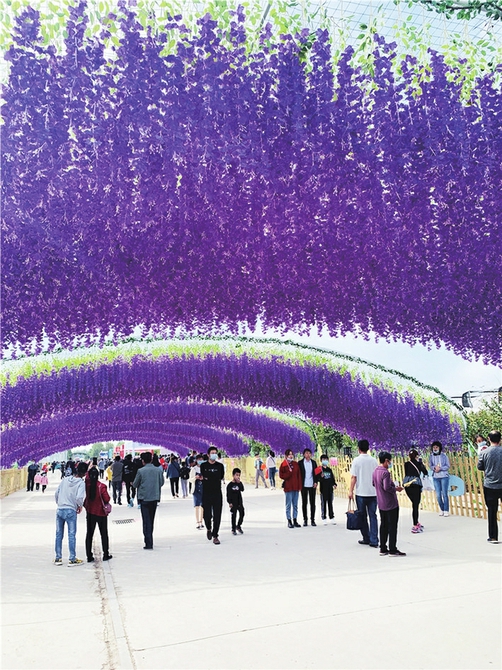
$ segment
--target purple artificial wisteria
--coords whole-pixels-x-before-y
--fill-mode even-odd
[[[11,428],[2,432],[2,444],[1,461],[4,467],[16,461],[22,464],[31,459],[36,460],[51,453],[103,440],[131,439],[142,442],[153,440],[153,444],[164,446],[175,444],[185,444],[185,451],[195,441],[203,440],[226,452],[230,456],[239,456],[249,453],[249,445],[243,441],[242,436],[251,437],[266,444],[281,453],[288,447],[300,453],[305,448],[315,448],[309,435],[293,425],[261,413],[227,405],[218,406],[195,403],[137,403],[78,413],[74,412],[17,428]]]
[[[220,40],[216,23],[208,15],[200,20],[198,34],[189,34],[178,19],[167,27],[180,38],[175,52],[162,56],[165,36],[142,33],[133,13],[121,25],[124,36],[115,61],[105,64],[103,43],[85,36],[84,4],[71,9],[64,54],[41,44],[37,12],[29,8],[18,21],[14,43],[7,55],[12,67],[2,106],[3,228],[3,344],[28,348],[45,333],[53,345],[73,346],[75,338],[127,334],[138,324],[159,333],[180,326],[189,331],[211,332],[223,326],[235,332],[241,324],[296,330],[315,325],[335,334],[351,331],[428,344],[443,342],[457,354],[502,363],[502,276],[494,267],[495,251],[502,248],[502,98],[493,73],[476,82],[470,104],[464,104],[442,57],[431,52],[431,70],[417,95],[411,58],[401,63],[402,77],[395,79],[392,46],[375,37],[373,79],[350,66],[351,48],[342,54],[334,75],[328,35],[319,30],[309,54],[309,68],[300,56],[308,37],[301,35],[262,39],[248,49],[240,15],[233,21],[230,47]],[[360,413],[355,392],[340,414]]]
[[[301,364],[277,357],[253,358],[245,354],[239,355],[212,354],[204,356],[160,357],[154,359],[143,357],[66,369],[46,375],[18,378],[15,385],[2,387],[1,394],[3,426],[9,428],[2,433],[2,450],[6,436],[13,430],[33,426],[41,422],[54,423],[54,436],[67,430],[56,422],[87,412],[131,410],[131,421],[138,413],[147,412],[150,419],[193,423],[195,415],[206,424],[221,427],[231,414],[246,411],[236,406],[272,407],[280,411],[303,415],[316,422],[323,422],[355,438],[365,437],[378,448],[405,448],[411,445],[427,445],[434,439],[440,439],[443,443],[461,445],[460,427],[447,415],[429,403],[416,400],[411,394],[390,390],[340,371],[330,369],[323,365]],[[270,426],[263,434],[244,430],[241,422],[231,428],[269,443],[272,437]],[[176,415],[165,415],[166,407]],[[98,420],[89,418],[90,426]],[[204,405],[198,403],[230,403]],[[245,412],[246,416],[254,416],[252,412]],[[85,431],[85,422],[79,427]]]

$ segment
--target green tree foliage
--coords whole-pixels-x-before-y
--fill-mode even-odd
[[[502,3],[491,0],[411,0],[426,6],[429,10],[434,10],[445,15],[449,18],[465,19],[466,20],[472,19],[479,15],[484,15],[489,19],[502,20]]]
[[[495,399],[491,401],[485,401],[481,409],[474,412],[470,412],[467,416],[468,425],[467,434],[467,440],[473,445],[477,435],[480,434],[486,439],[489,432],[493,430],[501,430],[502,426],[502,404]]]

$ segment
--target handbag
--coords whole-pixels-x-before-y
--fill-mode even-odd
[[[412,485],[416,485],[422,487],[422,482],[420,477],[418,476],[409,476],[409,475],[404,477],[403,482],[403,486],[406,488]]]
[[[347,520],[346,525],[347,530],[361,530],[363,525],[363,518],[362,514],[359,510],[355,509],[354,502],[352,499],[349,499],[347,512],[346,513]]]
[[[423,487],[420,471],[414,463],[410,460],[411,464],[414,466],[417,471],[417,475],[406,475],[403,480],[403,486],[406,488],[412,485],[416,485],[420,487]]]
[[[102,505],[103,510],[106,516],[107,516],[111,513],[112,509],[112,504],[111,506],[110,502],[106,503],[104,502],[101,493],[101,489],[100,492],[100,497]]]
[[[434,491],[434,486],[430,476],[427,475],[423,477],[423,490],[426,491]]]

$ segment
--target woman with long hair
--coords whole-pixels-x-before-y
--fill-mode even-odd
[[[98,526],[101,537],[103,556],[104,561],[109,560],[113,557],[109,552],[109,541],[107,525],[107,515],[104,509],[104,505],[110,502],[110,496],[105,485],[99,481],[99,471],[95,468],[91,468],[88,473],[86,479],[86,497],[84,503],[87,513],[87,521],[86,546],[87,562],[93,562],[92,543],[96,524]]]
[[[422,461],[418,456],[418,451],[412,448],[409,453],[409,460],[405,462],[405,478],[403,483],[406,493],[412,504],[412,508],[413,526],[411,530],[412,533],[418,533],[423,532],[423,527],[419,522],[419,509],[421,498],[423,484],[422,483],[421,475],[428,475],[427,470]]]

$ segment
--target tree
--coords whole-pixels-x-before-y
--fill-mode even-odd
[[[485,14],[488,19],[502,20],[502,2],[489,0],[415,0],[413,1],[426,5],[429,9],[433,9],[440,13],[445,14],[449,19],[454,16],[458,19],[471,19],[481,14]]]
[[[484,401],[482,408],[478,411],[472,412],[467,415],[467,420],[468,424],[467,435],[468,442],[474,444],[477,435],[480,434],[486,439],[489,432],[495,429],[500,430],[502,423],[502,403],[495,399],[490,401]]]

